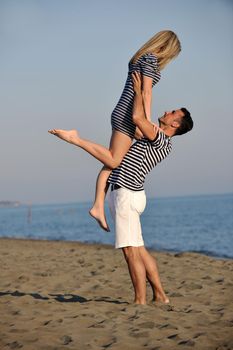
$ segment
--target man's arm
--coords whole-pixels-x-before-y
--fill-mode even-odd
[[[146,120],[151,121],[151,114],[152,96],[152,85],[153,79],[144,75],[142,75],[141,81],[142,85],[141,89],[143,104]]]
[[[139,74],[140,73],[134,72],[132,75],[133,84],[135,93],[134,99],[133,112],[132,117],[134,124],[138,127],[145,137],[152,141],[156,138],[158,130],[158,127],[153,124],[149,121],[146,118],[143,105],[143,101],[141,87],[141,78]]]

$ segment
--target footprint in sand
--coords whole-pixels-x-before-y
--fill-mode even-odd
[[[133,329],[130,333],[129,335],[132,337],[137,338],[141,338],[146,337],[146,339],[149,335],[149,333],[147,332],[141,332],[137,333],[138,331],[138,329]]]
[[[105,325],[103,323],[106,321],[104,320],[101,321],[96,323],[88,327],[89,328],[105,328]]]
[[[18,280],[20,280],[22,282],[27,282],[31,279],[29,277],[24,275],[20,275],[18,278]]]
[[[202,285],[194,283],[191,283],[187,285],[186,288],[188,291],[193,290],[201,289],[204,287]]]
[[[193,309],[192,305],[187,305],[182,308],[176,310],[179,312],[190,313],[192,312],[193,313],[199,313],[202,311]]]
[[[100,270],[104,268],[105,266],[106,265],[101,265],[97,268]]]
[[[72,337],[67,335],[65,335],[61,337],[61,340],[63,345],[67,345],[73,341]]]
[[[203,332],[199,332],[195,334],[194,335],[193,337],[194,339],[197,338],[202,335],[203,335],[207,334]]]
[[[105,344],[102,345],[103,348],[106,349],[110,347],[115,343],[117,342],[117,340],[114,336],[111,341],[109,343]]]
[[[160,307],[158,308],[164,311],[174,311],[174,306],[167,304],[159,304],[157,305],[156,306]]]
[[[11,314],[14,315],[21,315],[22,314],[20,310],[14,310],[16,311],[12,311]]]
[[[139,324],[140,328],[146,328],[153,329],[155,327],[155,323],[153,322],[147,321],[149,322],[146,322]]]
[[[48,320],[44,322],[43,321],[43,325],[45,325],[45,326],[49,324],[51,321],[52,323],[52,320]]]
[[[22,344],[17,341],[13,341],[15,342],[7,343],[7,344],[10,349],[19,349],[23,347],[23,344]]]
[[[12,333],[16,333],[23,334],[21,333],[26,333],[29,331],[26,329],[14,329],[16,328],[12,329],[8,332]]]
[[[175,340],[179,339],[179,337],[178,333],[174,333],[176,334],[172,334],[166,337],[169,339],[173,339]]]
[[[203,275],[202,279],[207,280],[211,280],[212,278],[208,275],[204,276]]]
[[[178,292],[174,292],[169,295],[172,297],[182,297],[184,296],[180,293]]]
[[[177,330],[178,328],[168,323],[164,324],[162,324],[158,325],[159,330],[160,329],[165,329],[163,328],[169,329],[173,329]]]
[[[90,290],[94,291],[102,287],[100,284],[97,284],[92,287],[91,288]]]
[[[220,284],[224,282],[224,278],[220,277],[221,278],[217,278],[215,281],[215,282]]]
[[[186,340],[183,340],[178,343],[178,345],[182,345],[193,346],[195,345],[195,341],[194,341],[190,339]]]

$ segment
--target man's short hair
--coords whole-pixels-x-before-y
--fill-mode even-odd
[[[182,107],[181,110],[184,114],[184,117],[181,117],[180,121],[180,125],[176,130],[175,136],[176,135],[181,135],[186,133],[193,129],[193,121],[190,113],[186,108]]]

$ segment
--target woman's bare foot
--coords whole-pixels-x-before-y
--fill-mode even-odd
[[[52,129],[48,131],[48,132],[52,134],[69,143],[70,143],[74,144],[78,146],[79,144],[80,138],[78,133],[77,130],[73,129],[74,130],[68,130],[56,129]]]
[[[109,226],[108,226],[104,212],[102,213],[101,211],[94,207],[92,207],[89,212],[89,213],[98,223],[100,227],[104,230],[108,232],[110,232]]]

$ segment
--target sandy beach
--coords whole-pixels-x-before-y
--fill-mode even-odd
[[[121,251],[109,246],[83,244],[75,242],[46,241],[7,239],[1,238],[0,243],[1,274],[0,285],[0,349],[61,350],[67,349],[82,350],[98,350],[102,349],[135,350],[143,349],[158,350],[191,349],[206,350],[211,349],[222,350],[233,349],[233,283],[232,279],[233,260],[218,259],[195,253],[186,253],[174,254],[163,252],[151,252],[156,258],[164,287],[171,301],[169,306],[150,302],[152,295],[148,284],[148,306],[132,305],[133,292],[126,265]]]

